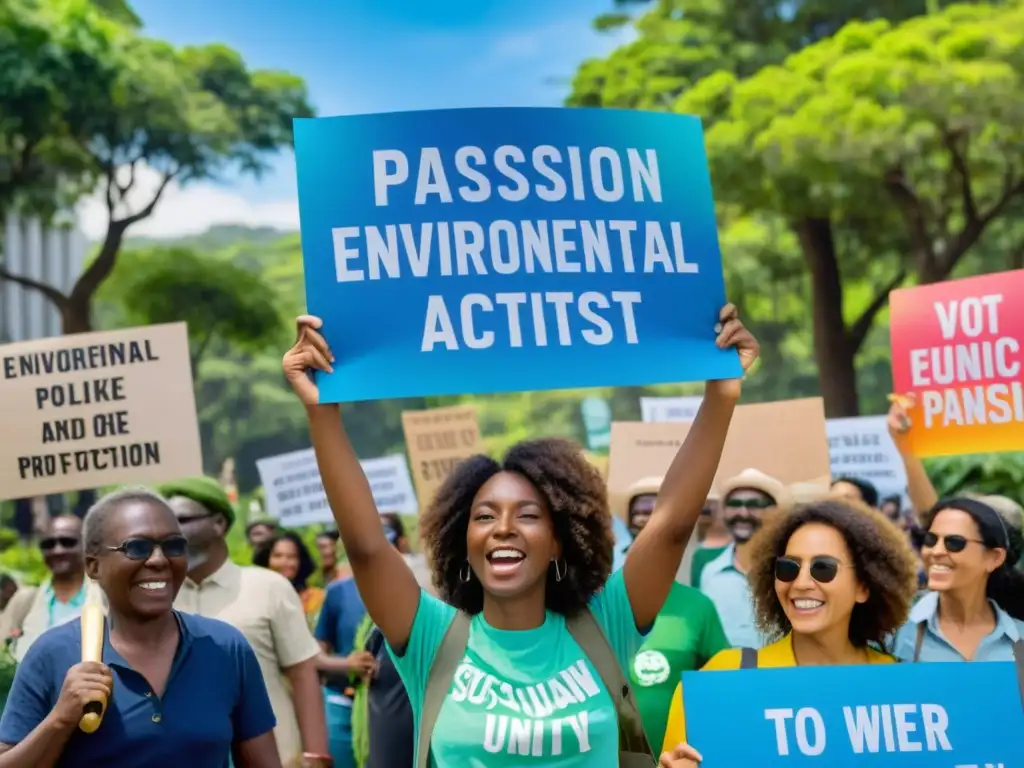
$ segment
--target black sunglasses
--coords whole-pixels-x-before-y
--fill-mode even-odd
[[[835,558],[828,556],[816,556],[811,559],[809,565],[809,572],[812,579],[816,582],[823,584],[831,582],[835,579],[842,564]],[[787,583],[791,583],[797,579],[802,569],[802,563],[795,559],[787,557],[777,557],[775,564],[775,576],[776,580]]]
[[[934,548],[941,539],[947,552],[954,553],[963,552],[969,543],[985,544],[982,540],[968,539],[967,537],[957,534],[949,534],[940,536],[930,531],[928,531],[923,534],[922,543],[923,547]]]
[[[53,550],[59,546],[64,549],[70,550],[78,547],[80,542],[80,538],[72,537],[59,536],[57,537],[47,537],[39,541],[39,546],[41,550],[46,551]]]
[[[734,509],[767,509],[774,506],[774,502],[766,499],[729,499],[726,503],[726,507]]]
[[[174,535],[158,542],[145,538],[128,539],[118,546],[107,547],[109,551],[118,551],[123,553],[129,560],[144,561],[152,557],[155,549],[159,548],[166,558],[178,558],[186,556],[188,548],[186,538],[179,535]]]

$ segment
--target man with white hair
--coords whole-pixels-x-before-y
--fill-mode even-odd
[[[734,540],[720,555],[705,566],[701,578],[701,589],[714,603],[731,647],[749,647],[758,648],[766,643],[755,626],[753,606],[747,576],[749,569],[749,542],[762,525],[765,514],[776,509],[787,510],[791,505],[789,490],[781,482],[755,469],[747,469],[722,484],[724,521]]]

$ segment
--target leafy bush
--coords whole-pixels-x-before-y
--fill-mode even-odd
[[[939,496],[949,496],[961,491],[970,491],[987,494],[1004,495],[1018,502],[1024,502],[1024,452],[968,455],[930,459],[925,462],[926,468]]]

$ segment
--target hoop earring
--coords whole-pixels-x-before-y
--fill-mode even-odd
[[[556,582],[561,582],[567,574],[567,565],[564,560],[561,561],[557,560],[553,560],[552,563],[554,567]],[[561,569],[559,567],[559,562],[563,563]]]
[[[468,583],[472,577],[472,573],[470,565],[467,560],[462,568],[460,567],[459,576],[461,583]]]

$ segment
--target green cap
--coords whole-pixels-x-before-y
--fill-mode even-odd
[[[190,478],[186,478],[159,486],[157,490],[164,497],[169,499],[176,496],[187,498],[201,505],[212,513],[222,514],[228,520],[229,526],[235,522],[236,513],[226,491],[216,479],[204,476]]]

